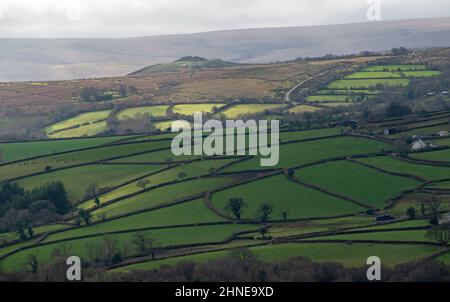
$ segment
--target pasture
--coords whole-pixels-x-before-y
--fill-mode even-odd
[[[289,219],[339,216],[364,211],[363,207],[321,192],[290,181],[284,175],[279,175],[255,181],[215,193],[211,197],[214,206],[224,212],[227,202],[232,198],[242,198],[247,205],[243,210],[243,218],[248,219],[258,219],[258,210],[261,204],[266,203],[271,203],[274,207],[274,211],[269,217],[270,220],[283,220],[282,211],[289,210]],[[278,190],[272,190],[275,186]]]
[[[264,113],[266,111],[274,110],[283,108],[285,106],[282,104],[240,104],[231,107],[227,109],[220,113],[220,115],[224,115],[226,118],[230,118],[232,119],[241,117],[249,115],[252,115]]]
[[[86,197],[88,187],[94,187],[97,192],[119,185],[133,179],[138,178],[163,168],[160,166],[138,165],[121,165],[121,166],[102,164],[92,165],[66,169],[24,179],[18,182],[19,184],[27,189],[32,189],[37,188],[53,181],[61,181],[67,189],[68,197],[72,203],[76,203]]]
[[[358,201],[376,208],[383,208],[388,205],[388,200],[399,195],[404,191],[418,187],[421,183],[412,179],[391,175],[347,161],[337,161],[296,170],[295,177],[306,183],[315,185],[324,190],[344,196],[352,198]]]
[[[160,187],[126,199],[100,208],[92,213],[95,215],[105,215],[109,218],[119,215],[130,213],[141,210],[147,209],[165,204],[194,195],[209,191],[222,186],[228,185],[237,180],[233,177],[226,177],[215,177],[186,181],[171,185]]]
[[[432,152],[416,153],[410,154],[410,157],[415,159],[431,161],[444,162],[450,162],[450,149],[443,149],[445,150],[433,151]]]
[[[141,118],[145,115],[149,115],[151,117],[163,117],[167,116],[167,112],[168,106],[166,105],[162,105],[164,106],[148,106],[138,107],[128,108],[121,111],[116,115],[119,120],[131,119],[136,118]]]
[[[443,167],[436,166],[417,164],[412,163],[400,160],[386,156],[381,157],[374,157],[364,158],[358,159],[358,161],[390,172],[406,174],[407,175],[413,175],[421,177],[425,179],[434,181],[436,180],[450,178],[450,167]]]
[[[321,243],[316,244],[304,243],[289,243],[285,244],[256,247],[251,247],[250,250],[256,254],[260,260],[274,262],[296,257],[306,257],[318,262],[323,262],[332,261],[341,263],[347,267],[365,267],[367,258],[374,254],[378,255],[382,258],[385,265],[390,267],[416,259],[428,256],[439,250],[435,247],[416,245],[399,245],[377,244],[356,244],[348,245],[336,243],[331,243],[327,244]],[[223,258],[227,256],[227,251],[220,251],[188,256],[177,257],[163,260],[139,263],[115,269],[110,272],[123,272],[135,270],[145,270],[156,269],[163,265],[174,265],[183,261],[205,262],[211,260]]]
[[[185,173],[185,178],[190,178],[202,176],[209,174],[213,171],[225,165],[234,161],[236,159],[225,159],[223,160],[206,160],[193,162],[174,167],[168,170],[163,171],[151,176],[143,178],[139,180],[106,193],[99,196],[101,203],[103,203],[131,194],[136,193],[142,190],[142,188],[138,186],[139,182],[148,181],[148,185],[145,187],[149,188],[170,182],[178,180],[181,173]],[[96,204],[93,199],[84,203],[79,207],[87,209],[92,207]],[[136,165],[142,167],[148,167],[150,173],[151,166]],[[159,166],[158,170],[166,167],[164,166]],[[121,169],[121,165],[117,168]]]
[[[52,241],[70,238],[74,237],[92,235],[111,232],[123,231],[147,228],[156,227],[164,227],[184,225],[188,224],[211,223],[215,223],[225,221],[225,219],[217,215],[206,207],[203,198],[199,199],[160,209],[137,214],[114,220],[99,223],[95,225],[69,230],[49,236],[45,241]],[[94,216],[94,221],[99,221],[98,217]]]
[[[343,137],[339,138],[326,138],[314,141],[282,144],[280,146],[280,158],[278,165],[272,168],[291,168],[324,160],[328,158],[336,158],[345,157],[356,154],[375,153],[392,149],[392,146],[381,142],[363,138],[349,137]],[[227,172],[236,172],[248,170],[260,170],[265,168],[260,166],[260,158],[258,156],[251,159],[233,165],[224,170]]]
[[[102,110],[104,111],[99,111],[83,113],[76,116],[62,121],[54,124],[46,128],[47,133],[49,133],[60,130],[65,129],[79,125],[82,125],[94,123],[103,120],[107,118],[111,112],[111,110]]]
[[[148,233],[157,241],[158,246],[166,246],[197,243],[219,242],[225,240],[235,232],[244,230],[255,229],[256,227],[252,225],[219,225],[217,226],[193,227],[154,230]],[[78,255],[83,258],[89,259],[89,253],[87,247],[91,245],[100,245],[105,237],[100,236],[83,239],[73,240],[67,241],[63,243],[51,243],[33,248],[28,250],[21,251],[5,259],[0,262],[0,270],[6,272],[26,267],[26,261],[28,256],[32,253],[37,253],[39,263],[49,262],[55,250],[60,249],[64,246],[69,247],[71,253]],[[137,254],[132,248],[131,242],[134,233],[120,233],[122,234],[110,235],[110,238],[115,238],[122,249],[126,248],[129,255]]]
[[[288,110],[289,113],[293,113],[295,114],[309,112],[314,112],[320,110],[321,110],[321,108],[307,105],[298,105],[294,107],[289,109]]]
[[[327,86],[331,89],[351,89],[355,88],[357,89],[366,88],[377,87],[377,85],[382,85],[386,87],[405,87],[409,84],[409,80],[404,78],[395,78],[391,79],[366,79],[344,80],[336,80]]]
[[[226,104],[217,104],[213,103],[209,104],[207,103],[203,103],[205,104],[183,104],[175,105],[173,108],[173,112],[178,114],[191,116],[195,113],[198,112],[207,113],[211,113],[219,109],[225,105]]]
[[[428,66],[423,65],[411,64],[407,64],[403,65],[376,65],[365,68],[365,71],[395,71],[393,72],[400,71],[415,71],[426,70]]]
[[[6,143],[0,143],[0,149],[2,152],[3,162],[14,161],[34,157],[75,150],[94,147],[112,143],[119,140],[133,137],[131,136],[125,136],[121,137],[113,136],[111,137],[88,138],[82,139],[58,140],[51,140],[28,142]]]

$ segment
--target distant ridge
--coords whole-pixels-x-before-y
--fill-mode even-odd
[[[394,21],[382,21],[353,24],[300,27],[250,29],[222,31],[192,34],[118,39],[0,39],[0,81],[56,80],[125,75],[151,65],[170,62],[191,55],[207,58],[220,58],[225,61],[237,63],[264,63],[301,57],[314,57],[329,54],[342,54],[357,53],[364,50],[375,51],[382,51],[401,46],[412,48],[450,47],[450,18],[429,18]]]
[[[175,62],[164,64],[158,64],[146,67],[139,70],[128,75],[131,76],[140,76],[159,73],[184,72],[191,72],[196,70],[215,69],[222,68],[231,67],[239,65],[238,63],[234,63],[225,61],[219,59],[215,59],[209,60],[205,58],[196,56],[186,56],[174,61]]]

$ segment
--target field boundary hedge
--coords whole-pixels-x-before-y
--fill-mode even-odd
[[[362,162],[349,158],[347,160],[353,163],[372,169],[376,170],[380,172],[394,176],[409,178],[422,182],[428,182],[431,180],[428,180],[420,176],[416,175],[389,171],[373,165],[363,162]]]
[[[314,190],[321,192],[325,194],[330,195],[343,200],[356,204],[367,209],[376,209],[376,208],[372,206],[359,201],[350,197],[345,196],[337,193],[332,192],[322,188],[319,186],[308,183],[301,180],[297,178],[291,178],[293,179],[286,178],[290,181]]]
[[[110,161],[129,157],[141,155],[149,153],[157,152],[161,151],[168,150],[167,148],[161,148],[159,149],[158,149],[143,151],[137,153],[125,155],[118,156],[110,158],[100,159],[102,160],[81,163],[73,165],[65,166],[57,168],[53,168],[49,171],[45,171],[35,172],[31,174],[19,176],[14,178],[3,180],[6,181],[16,181],[37,176],[64,170],[86,166],[100,164],[108,164],[108,161]]]

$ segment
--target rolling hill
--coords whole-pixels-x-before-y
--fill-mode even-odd
[[[214,59],[210,60],[200,57],[192,56],[189,56],[178,59],[171,63],[153,65],[139,70],[130,74],[130,76],[138,76],[149,75],[159,73],[184,72],[188,72],[200,70],[211,69],[215,69],[222,68],[231,67],[239,65],[238,63],[227,62],[219,59]]]
[[[248,29],[211,32],[182,35],[158,36],[120,39],[0,39],[0,63],[2,67],[0,71],[0,81],[11,81],[68,79],[124,75],[153,64],[166,63],[185,56],[195,55],[207,58],[220,58],[224,60],[239,63],[262,63],[280,60],[289,60],[297,57],[320,56],[330,53],[339,54],[356,53],[363,50],[380,51],[387,50],[393,47],[404,46],[408,48],[421,48],[450,46],[450,18],[430,18],[409,20],[373,22],[369,23],[301,27]],[[156,66],[151,70],[157,70]]]

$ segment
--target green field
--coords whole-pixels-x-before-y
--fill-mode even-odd
[[[345,77],[347,79],[371,79],[394,78],[398,78],[402,77],[400,74],[392,72],[386,71],[365,71],[361,72],[356,72],[350,75]]]
[[[109,205],[101,208],[93,212],[94,215],[105,215],[110,218],[119,215],[150,208],[172,202],[172,201],[218,188],[225,185],[230,184],[234,181],[234,177],[216,177],[214,178],[199,179],[182,182],[177,184],[166,186],[149,191]]]
[[[426,70],[428,66],[423,65],[419,65],[409,64],[407,65],[379,65],[371,66],[365,69],[367,71],[407,71]]]
[[[438,76],[442,73],[438,71],[427,71],[423,70],[425,71],[405,71],[401,73],[406,77],[427,77]]]
[[[123,145],[106,146],[99,148],[81,151],[72,152],[58,155],[53,155],[32,160],[29,160],[17,163],[5,165],[0,168],[0,180],[4,180],[39,172],[44,172],[46,166],[50,166],[53,169],[88,163],[92,163],[110,158],[132,154],[140,152],[145,152],[170,147],[170,141],[157,141],[155,142],[146,142]]]
[[[388,87],[406,87],[409,83],[409,79],[399,78],[397,79],[365,79],[357,80],[359,79],[353,80],[337,80],[331,83],[328,87],[331,89],[350,89],[357,88],[355,89],[375,87],[378,85],[382,85]]]
[[[388,200],[399,195],[406,190],[413,189],[421,184],[417,181],[407,178],[391,175],[369,168],[347,161],[337,161],[315,166],[299,169],[295,172],[295,177],[307,183],[315,185],[325,190],[352,198],[365,204],[378,208],[384,208],[387,204]]]
[[[102,122],[97,122],[85,125],[75,128],[58,132],[51,134],[48,135],[49,138],[58,139],[70,138],[89,137],[94,136],[103,132],[107,129],[107,125],[106,121],[100,121]]]
[[[19,184],[27,189],[32,189],[37,188],[53,181],[61,181],[67,189],[69,200],[73,203],[78,202],[86,196],[86,189],[94,184],[98,186],[98,190],[104,190],[119,185],[132,179],[137,178],[164,168],[160,166],[139,165],[119,166],[102,164],[104,165],[95,165],[85,166],[63,170],[32,177],[19,181]]]
[[[334,102],[330,103],[321,103],[320,106],[329,107],[338,107],[342,106],[344,107],[354,105],[354,103],[350,102],[343,103],[341,102]]]
[[[446,131],[450,131],[450,126],[448,125],[439,125],[441,126],[436,126],[420,128],[394,134],[389,136],[391,138],[412,137],[410,136],[416,135],[420,135],[424,136],[431,135],[437,135],[438,132],[446,130]]]
[[[440,146],[443,146],[450,147],[450,138],[443,138],[445,139],[441,139],[433,140],[432,142]]]
[[[349,234],[338,235],[325,237],[320,237],[321,240],[349,240],[347,241],[356,240],[366,240],[389,241],[406,241],[427,242],[431,241],[425,236],[427,230],[406,230],[404,231],[375,232],[373,233]]]
[[[198,161],[174,167],[170,169],[142,179],[149,180],[148,188],[169,182],[176,181],[180,173],[185,173],[186,177],[189,178],[201,176],[211,173],[211,169],[215,170],[226,164],[233,162],[236,159],[226,159],[222,160],[208,160]],[[104,203],[130,194],[139,192],[142,188],[138,187],[138,181],[136,181],[107,193],[99,196],[101,203]],[[95,205],[94,200],[90,200],[80,205],[80,208],[88,209]],[[136,165],[139,167],[150,167],[147,169],[151,169],[151,166],[144,166]],[[158,169],[165,168],[160,166]]]
[[[252,225],[219,225],[217,226],[193,227],[169,229],[154,230],[150,232],[153,238],[158,241],[158,246],[166,246],[197,243],[219,242],[224,240],[231,236],[233,232],[258,228]],[[11,271],[20,269],[26,267],[25,263],[27,258],[31,253],[36,252],[41,263],[44,263],[50,260],[55,249],[60,248],[63,243],[55,243],[36,247],[30,250],[25,250],[17,253],[1,261],[0,266],[0,271]],[[70,252],[86,259],[88,252],[86,247],[90,244],[101,244],[103,238],[101,236],[68,241],[65,244],[70,247]],[[131,245],[131,241],[133,237],[133,233],[125,233],[112,236],[118,240],[122,248],[126,246],[131,255],[135,253],[132,249]]]
[[[328,136],[333,136],[340,135],[348,129],[344,127],[338,127],[334,128],[326,128],[310,130],[296,131],[292,131],[280,132],[280,141],[282,142],[286,142],[296,140],[303,140],[317,138],[322,138]]]
[[[279,109],[284,107],[284,105],[280,104],[240,104],[231,107],[220,113],[220,115],[223,115],[228,118],[236,118],[241,117],[247,115],[257,114],[264,113],[264,111],[268,110],[272,110]]]
[[[143,117],[143,116],[147,114],[152,117],[163,117],[167,116],[167,111],[168,107],[169,106],[166,105],[162,106],[149,106],[130,108],[125,109],[121,111],[117,114],[117,118],[120,120],[130,119]]]
[[[446,181],[444,182],[436,183],[428,185],[427,187],[431,188],[438,189],[450,190],[450,181]],[[446,177],[449,178],[450,178],[450,177]]]
[[[299,105],[289,109],[288,112],[291,113],[296,113],[294,114],[309,112],[314,112],[320,110],[321,110],[321,108],[307,105]]]
[[[66,231],[49,236],[46,241],[52,241],[81,236],[105,233],[154,227],[164,227],[191,224],[220,222],[225,220],[207,208],[204,204],[204,199],[200,199],[172,206],[153,211],[150,211],[94,225]]]
[[[46,132],[49,133],[60,130],[72,127],[79,125],[82,125],[94,123],[103,120],[107,118],[111,112],[111,110],[102,110],[104,111],[99,111],[84,113],[80,114],[76,116],[54,124],[46,128]]]
[[[388,156],[376,157],[357,159],[361,162],[391,172],[417,176],[425,178],[427,180],[436,180],[450,178],[450,167],[443,167],[410,163],[405,161],[398,160]]]
[[[374,153],[393,148],[385,143],[364,138],[346,137],[341,138],[331,138],[318,140],[314,141],[285,144],[280,145],[280,153],[279,162],[276,168],[290,168],[323,160],[328,158],[341,157],[345,157],[354,154]],[[265,169],[259,165],[261,160],[258,157],[235,164],[224,170],[230,172],[235,172],[249,170],[254,170]]]
[[[248,207],[243,210],[243,218],[250,219],[256,219],[258,216],[258,208],[263,203],[270,203],[274,205],[274,211],[269,218],[272,220],[282,220],[281,211],[289,209],[289,218],[294,219],[302,218],[325,217],[336,216],[354,213],[364,211],[364,208],[357,205],[318,191],[311,189],[288,180],[285,176],[281,175],[260,180],[215,193],[212,196],[212,202],[215,207],[223,211],[229,199],[234,198],[241,198],[247,203]],[[277,190],[273,190],[274,186]]]
[[[173,107],[173,112],[176,113],[184,115],[188,115],[190,116],[197,112],[209,113],[213,112],[213,108],[219,109],[225,105],[226,104],[216,104],[212,103],[210,104],[204,103],[206,104],[183,104],[177,105]]]
[[[410,154],[410,157],[416,159],[432,161],[446,162],[450,162],[450,149],[445,149],[443,150],[436,151],[430,152],[418,153]]]
[[[335,90],[326,89],[324,90],[319,90],[316,95],[373,95],[377,93],[379,92],[366,89],[352,89],[354,90],[347,89]]]
[[[392,266],[430,255],[439,250],[435,247],[416,245],[394,245],[372,244],[355,244],[351,245],[337,244],[332,243],[328,244],[289,243],[271,246],[254,247],[249,249],[257,255],[259,259],[266,261],[280,261],[286,259],[297,257],[306,257],[318,262],[322,262],[333,261],[342,263],[348,267],[362,267],[366,265],[367,258],[375,254],[383,260],[383,264],[387,266]],[[121,272],[135,270],[145,270],[156,269],[163,265],[174,265],[183,261],[188,261],[203,262],[226,257],[227,252],[221,251],[219,252],[213,252],[190,256],[178,257],[165,260],[154,261],[141,263],[123,267],[114,270],[111,272]]]
[[[317,102],[355,102],[361,100],[367,99],[368,97],[369,96],[359,95],[311,95],[313,96],[309,96],[306,98],[307,102],[312,102],[310,103]]]
[[[128,138],[133,136],[126,136],[120,137],[114,136],[112,137],[91,138],[81,139],[60,140],[28,142],[12,143],[0,143],[0,149],[2,152],[3,160],[4,162],[13,161],[55,153],[63,152],[80,149],[93,147],[111,143],[120,140]]]

